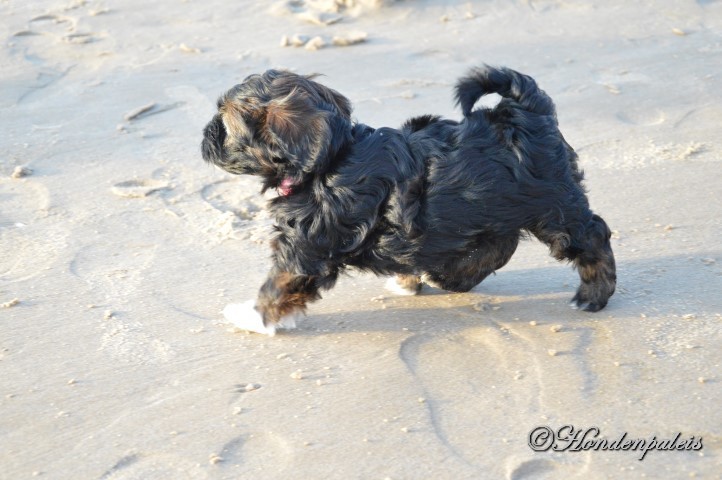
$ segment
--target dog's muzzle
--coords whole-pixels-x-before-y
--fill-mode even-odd
[[[213,118],[207,125],[204,130],[204,138],[202,142],[201,149],[203,159],[207,162],[216,163],[222,159],[223,153],[223,146],[226,136],[226,131],[221,118],[220,114],[216,114]]]

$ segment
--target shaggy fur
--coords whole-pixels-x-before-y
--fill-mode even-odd
[[[318,290],[331,288],[342,270],[351,266],[383,275],[398,274],[398,284],[411,291],[418,291],[420,281],[454,292],[467,292],[510,260],[522,235],[531,234],[548,245],[555,259],[572,261],[582,281],[572,304],[591,312],[604,308],[616,285],[615,262],[609,240],[611,232],[602,218],[590,211],[575,153],[559,132],[553,103],[532,78],[509,69],[484,67],[473,70],[456,85],[456,98],[464,117],[460,122],[429,115],[410,119],[399,129],[371,127],[352,121],[350,102],[339,93],[314,81],[314,77],[274,70],[250,76],[219,99],[218,112],[203,131],[202,158],[232,173],[258,175],[265,189],[277,188],[280,194],[269,203],[276,220],[277,235],[273,242],[273,268],[261,289],[255,307],[266,325],[272,325],[285,315],[303,310],[308,302],[321,298]],[[476,100],[488,93],[498,93],[503,99],[493,108],[473,109]]]

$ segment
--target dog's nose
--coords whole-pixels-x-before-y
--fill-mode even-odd
[[[226,132],[219,114],[217,114],[207,125],[204,130],[204,138],[202,142],[201,149],[203,159],[207,162],[214,162],[222,158],[222,150],[226,135]]]
[[[208,138],[204,138],[201,145],[201,151],[204,161],[208,162],[212,162],[214,158],[214,152],[215,150],[211,142]]]

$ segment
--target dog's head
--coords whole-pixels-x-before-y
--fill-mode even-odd
[[[202,149],[203,159],[231,173],[258,175],[264,179],[264,190],[270,187],[278,187],[283,183],[293,184],[302,182],[306,175],[322,171],[348,138],[351,127],[351,109],[349,101],[339,93],[312,80],[313,76],[302,76],[287,71],[269,70],[261,75],[251,75],[223,95],[218,101],[218,112],[205,128]]]

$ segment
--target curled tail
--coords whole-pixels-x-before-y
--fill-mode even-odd
[[[463,114],[466,118],[471,114],[473,106],[482,96],[492,93],[496,93],[505,98],[511,99],[518,103],[524,109],[540,115],[550,115],[555,116],[555,109],[552,101],[543,90],[538,87],[534,79],[528,76],[505,67],[497,68],[485,65],[471,70],[468,75],[460,79],[457,84],[455,93],[456,103],[461,106]]]

